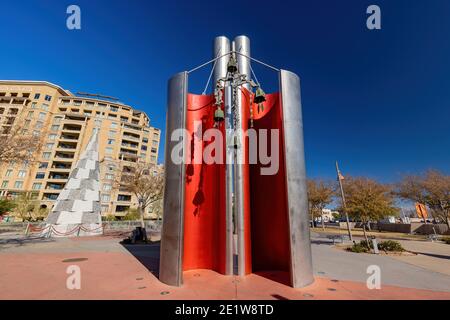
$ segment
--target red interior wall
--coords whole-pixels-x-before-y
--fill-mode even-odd
[[[248,143],[248,139],[244,139],[244,144],[243,148],[244,152],[244,158],[246,161],[242,171],[243,177],[243,181],[244,211],[244,219],[245,263],[245,274],[249,274],[252,273],[252,249],[251,226],[251,218],[250,195],[250,169],[248,165],[249,152]],[[250,105],[250,100],[251,94],[247,89],[242,89],[241,93],[242,97],[242,107],[241,111],[242,117],[245,121],[242,121],[242,128],[245,133],[249,129]]]
[[[225,233],[226,229],[225,218],[225,164],[202,164],[186,164],[184,231],[184,245],[183,270],[200,269],[211,269],[221,273],[225,273]],[[199,159],[204,159],[201,155],[205,146],[210,143],[192,139],[194,134],[202,134],[208,129],[213,127],[214,123],[213,117],[215,109],[213,96],[188,94],[187,101],[187,107],[186,128],[190,135],[192,141],[190,146],[191,156],[197,155]],[[202,132],[195,132],[194,121],[202,121]],[[224,135],[224,126],[222,121],[220,128]]]
[[[260,129],[268,129],[268,154],[271,155],[270,129],[279,129],[279,169],[277,175],[260,175],[261,163],[249,165],[250,175],[250,187],[251,191],[250,196],[251,219],[252,269],[253,272],[264,271],[290,271],[290,253],[289,234],[288,213],[286,193],[285,163],[283,151],[284,143],[282,133],[282,113],[280,97],[278,93],[266,94],[266,101],[264,104],[264,110],[259,112],[256,104],[252,105],[254,122],[253,128],[257,130]]]

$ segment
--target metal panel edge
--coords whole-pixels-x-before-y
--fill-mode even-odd
[[[171,141],[171,135],[174,130],[186,128],[187,93],[188,83],[188,72],[181,72],[172,77],[169,81],[168,86],[168,98],[166,118],[165,170],[164,210],[161,237],[159,279],[166,284],[176,286],[181,286],[183,282],[183,251],[184,223],[185,165],[184,158],[181,164],[174,163],[171,158],[171,154],[173,147],[181,142]],[[183,156],[185,156],[184,150],[183,146]]]
[[[304,149],[300,81],[299,77],[294,73],[284,70],[280,70],[279,77],[283,123],[284,148],[286,175],[289,229],[291,259],[291,285],[295,288],[299,288],[304,287],[314,282],[312,263],[308,209],[308,205]]]

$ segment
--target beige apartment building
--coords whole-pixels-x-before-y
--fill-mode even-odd
[[[94,128],[99,126],[99,150],[101,178],[101,202],[103,215],[112,214],[118,217],[125,215],[128,209],[137,207],[137,201],[133,195],[118,188],[118,175],[139,162],[155,165],[155,170],[161,170],[161,166],[156,168],[160,141],[160,130],[150,126],[150,120],[146,113],[119,102],[112,98],[97,95],[75,94],[54,84],[43,81],[12,81],[0,80],[0,133],[4,133],[13,126],[20,126],[21,130],[43,137],[43,148],[33,162],[0,164],[0,196],[13,198],[26,191],[31,191],[35,197],[41,201],[41,207],[50,209],[64,186],[81,153],[85,149]]]

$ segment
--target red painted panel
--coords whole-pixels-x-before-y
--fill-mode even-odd
[[[250,165],[250,178],[251,230],[252,256],[252,268],[253,272],[264,271],[290,271],[290,255],[289,234],[288,213],[286,191],[286,182],[284,160],[282,129],[282,113],[280,97],[278,93],[266,94],[266,101],[264,104],[264,110],[258,112],[258,108],[256,104],[252,106],[254,122],[253,128],[257,130],[262,129],[268,129],[268,154],[271,154],[270,145],[270,129],[279,129],[279,169],[276,175],[261,175],[260,170],[262,166],[260,162]]]
[[[202,159],[203,150],[210,142],[203,141],[201,138],[206,130],[214,126],[214,97],[210,95],[200,95],[188,94],[187,101],[187,109],[186,126],[191,138],[191,161],[195,157],[201,161],[199,164],[186,164],[186,173],[184,232],[184,245],[183,270],[200,269],[211,269],[225,274],[226,227],[225,218],[225,164],[206,164]],[[196,120],[202,123],[201,130],[198,126],[194,127]],[[224,135],[224,124],[220,123],[220,128]],[[226,149],[223,148],[223,156]]]
[[[249,274],[252,273],[252,250],[251,227],[251,219],[250,196],[250,169],[248,163],[249,154],[248,141],[247,137],[244,141],[244,147],[243,145],[245,163],[243,166],[242,175],[243,173],[243,187],[242,185],[244,200],[244,219],[245,263],[245,274]],[[246,133],[249,127],[250,109],[250,92],[244,88],[243,88],[241,92],[242,98],[242,106],[241,112],[243,120],[242,125],[243,132]]]

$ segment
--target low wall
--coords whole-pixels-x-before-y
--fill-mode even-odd
[[[141,225],[141,221],[103,221],[104,229],[106,231],[110,230],[125,231],[132,230],[136,227]],[[0,234],[8,232],[25,233],[28,223],[29,222],[14,222],[12,223],[0,223]],[[147,231],[151,231],[158,232],[161,230],[161,220],[159,221],[149,220],[151,221],[145,221],[145,226]],[[34,222],[29,225],[36,227],[41,227],[45,226],[45,222]]]
[[[448,234],[449,232],[448,226],[445,224],[435,224],[413,223],[409,224],[393,223],[372,223],[371,226],[372,230],[376,230],[390,232],[402,233],[406,233],[410,234],[413,233],[425,235],[434,234],[434,229],[438,235]]]

